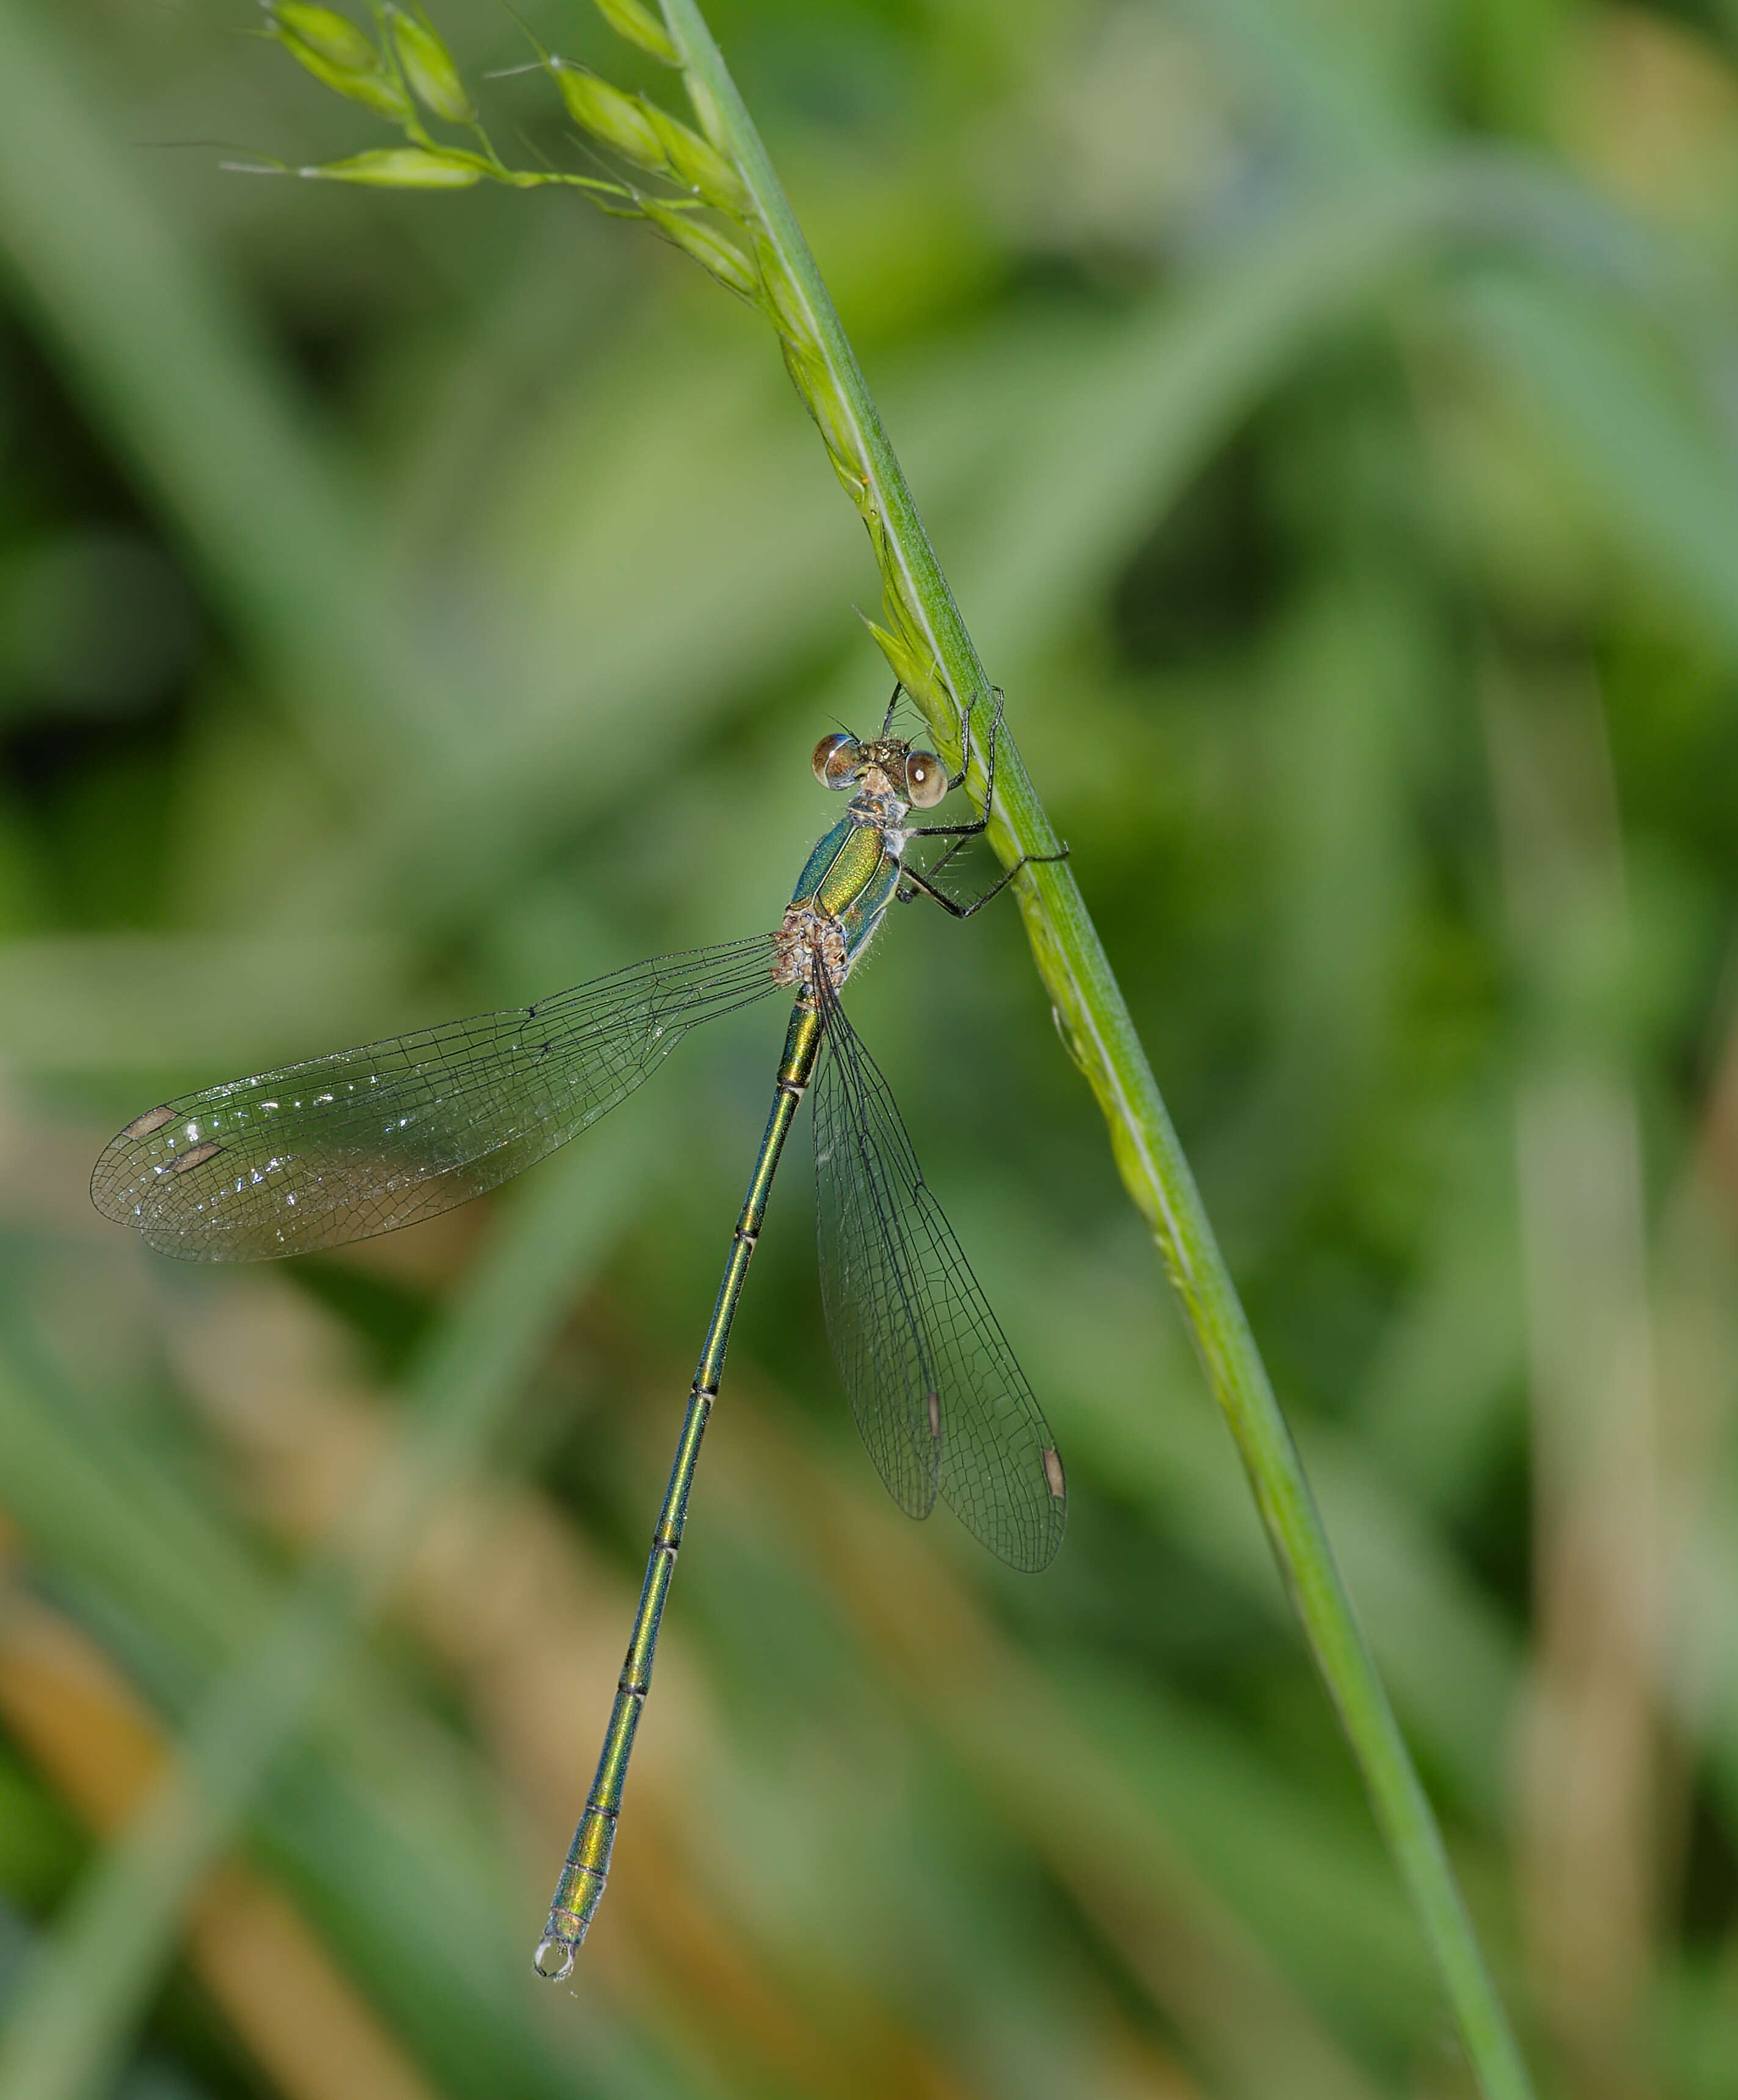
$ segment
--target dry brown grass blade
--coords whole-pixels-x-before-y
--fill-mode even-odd
[[[1696,1167],[1718,1191],[1732,1224],[1738,1227],[1738,1016],[1733,1017],[1714,1079]]]
[[[435,2090],[333,1962],[288,1899],[248,1865],[229,1861],[207,1878],[187,1922],[188,1962],[266,2074],[288,2100],[435,2100]],[[113,1835],[150,1797],[173,1753],[161,1726],[102,1651],[68,1620],[14,1586],[0,1598],[0,1717],[57,1792],[98,1836]]]
[[[1651,2090],[1636,2068],[1653,1979],[1659,1880],[1662,1571],[1658,1407],[1639,1106],[1621,1050],[1584,1027],[1567,1035],[1564,1021],[1596,990],[1564,975],[1596,933],[1603,954],[1621,958],[1627,948],[1622,847],[1599,698],[1590,671],[1520,699],[1498,673],[1488,680],[1484,705],[1511,937],[1533,998],[1538,1038],[1516,1092],[1517,1165],[1524,1252],[1533,1440],[1536,1646],[1520,1777],[1520,1882],[1532,1964],[1542,2001],[1589,2093],[1628,2095]]]

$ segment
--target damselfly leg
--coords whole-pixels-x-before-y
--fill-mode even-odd
[[[1025,854],[977,897],[964,901],[951,897],[935,885],[934,877],[971,839],[985,833],[993,811],[997,743],[1005,699],[1000,687],[993,688],[995,703],[986,748],[984,814],[975,819],[956,824],[907,827],[904,838],[946,837],[954,841],[931,867],[920,870],[906,861],[902,848],[899,862],[901,883],[896,901],[907,904],[921,894],[957,919],[968,919],[1002,892],[1025,866],[1056,863],[1069,858],[1069,849],[1065,841],[1054,854]],[[959,770],[947,779],[948,792],[962,786],[970,770],[972,717],[976,696],[964,711],[962,726],[962,762]],[[902,687],[896,686],[886,719],[889,726]]]

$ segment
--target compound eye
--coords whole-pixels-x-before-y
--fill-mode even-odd
[[[811,761],[814,774],[818,783],[833,791],[841,791],[850,786],[855,778],[861,758],[860,747],[854,738],[845,733],[835,733],[823,738],[816,747]]]
[[[912,806],[927,810],[938,803],[948,790],[946,767],[934,753],[915,749],[907,754],[904,765],[906,794]]]

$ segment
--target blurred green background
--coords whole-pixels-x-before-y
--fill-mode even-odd
[[[765,1010],[686,1046],[673,1069],[581,1145],[487,1202],[392,1240],[254,1273],[198,1273],[148,1255],[88,1207],[89,1167],[117,1124],[163,1095],[773,924],[808,845],[833,814],[806,762],[836,718],[867,726],[885,676],[855,615],[878,587],[858,527],[761,324],[642,228],[567,195],[403,197],[220,171],[232,148],[298,163],[388,142],[265,42],[245,0],[0,0],[0,1983],[9,2015],[72,2045],[101,2015],[105,1965],[56,1999],[34,1958],[202,1712],[249,1716],[269,1765],[183,1925],[143,1933],[161,1976],[120,2088],[158,2099],[1460,2094],[1467,2089],[1414,1927],[1101,1127],[1054,1036],[1016,915],[910,912],[853,989],[860,1026],[1070,1463],[1070,1531],[1046,1576],[992,1564],[944,1514],[920,1529],[897,1514],[858,1444],[825,1345],[800,1140],[776,1196],[708,1444],[608,1895],[570,1991],[539,1986],[528,1954],[588,1783],[692,1365],[783,1025]],[[714,22],[826,271],[1008,716],[1101,928],[1295,1424],[1405,1725],[1546,2089],[1713,2100],[1738,2089],[1738,7],[1588,0],[717,0]],[[629,85],[655,84],[578,0],[535,0],[539,33]],[[494,0],[445,0],[435,15],[474,78],[525,55]],[[492,129],[580,164],[534,76],[488,90]],[[214,1802],[246,1761],[203,1736],[195,1781]],[[254,1695],[302,1670],[282,1717]]]

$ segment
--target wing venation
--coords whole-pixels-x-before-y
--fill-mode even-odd
[[[639,963],[526,1008],[487,1013],[198,1091],[139,1116],[103,1152],[92,1176],[91,1198],[104,1215],[138,1228],[153,1247],[184,1259],[213,1261],[271,1259],[371,1237],[430,1216],[490,1189],[555,1149],[632,1093],[690,1029],[774,990],[770,935]]]
[[[829,987],[821,986],[826,1041],[814,1099],[820,1269],[829,1335],[861,1433],[894,1501],[911,1516],[924,1517],[938,1494],[985,1546],[1018,1569],[1045,1567],[1059,1548],[1066,1514],[1062,1462],[1039,1405],[920,1167],[889,1091]]]

